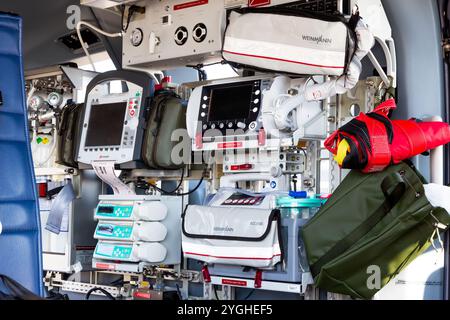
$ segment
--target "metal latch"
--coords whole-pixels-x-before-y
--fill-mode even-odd
[[[442,44],[444,55],[449,55],[450,53],[450,38],[447,38],[442,41]]]

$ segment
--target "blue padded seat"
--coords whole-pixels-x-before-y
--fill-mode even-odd
[[[38,204],[35,179],[29,138],[22,56],[22,21],[20,17],[9,14],[0,13],[0,89],[3,103],[0,107],[0,221],[2,228],[0,235],[0,273],[11,277],[36,294],[43,295],[42,268],[42,255]]]

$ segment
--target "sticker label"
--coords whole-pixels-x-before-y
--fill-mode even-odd
[[[257,7],[265,5],[269,5],[271,4],[271,0],[249,0],[248,6],[251,7]]]
[[[228,279],[222,279],[222,284],[224,285],[228,285],[239,286],[246,287],[247,285],[247,281],[238,280]]]
[[[174,11],[181,10],[194,7],[208,4],[209,1],[207,0],[195,0],[197,1],[192,1],[176,5],[174,5]]]
[[[220,149],[240,148],[241,146],[242,148],[243,144],[242,142],[228,142],[226,143],[218,143],[217,147]]]
[[[115,270],[115,265],[111,264],[100,263],[96,263],[95,267],[98,269],[109,270]]]

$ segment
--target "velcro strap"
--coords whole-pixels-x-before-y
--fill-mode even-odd
[[[367,167],[365,168],[365,172],[379,171],[391,163],[392,156],[389,142],[388,133],[384,124],[381,122],[370,117],[365,114],[360,115],[366,124],[368,129],[371,143],[372,147],[372,153],[369,159]]]

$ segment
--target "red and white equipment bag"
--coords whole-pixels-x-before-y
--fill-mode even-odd
[[[280,214],[279,210],[261,209],[234,207],[220,207],[189,205],[183,215],[182,230],[182,241],[183,253],[185,257],[202,261],[211,264],[217,263],[222,264],[246,266],[262,269],[271,269],[282,260],[282,256],[280,240]]]
[[[229,22],[225,34],[223,50],[223,56],[226,61],[251,68],[296,74],[321,75],[339,76],[346,72],[347,66],[353,55],[355,49],[356,37],[354,31],[350,30],[343,16],[337,15],[333,16],[295,11],[288,9],[259,8],[261,9],[244,9],[230,13]]]

